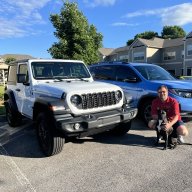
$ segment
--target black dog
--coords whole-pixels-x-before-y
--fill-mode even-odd
[[[174,139],[173,134],[173,128],[171,128],[167,131],[163,130],[162,127],[164,125],[168,122],[166,115],[166,112],[163,110],[159,110],[158,113],[158,121],[156,127],[157,138],[156,145],[160,144],[159,143],[159,139],[161,138],[165,141],[164,146],[164,148],[162,149],[166,150],[168,146],[169,147],[172,149],[174,149],[176,147],[177,143],[177,139]]]

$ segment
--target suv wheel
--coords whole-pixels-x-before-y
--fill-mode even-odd
[[[119,136],[123,136],[124,135],[130,130],[132,121],[130,121],[126,123],[121,123],[115,127],[115,128],[110,131],[113,135]]]
[[[150,100],[147,101],[143,104],[142,105],[140,109],[140,113],[142,118],[147,125],[150,119],[151,121],[151,107],[152,101],[148,101]]]
[[[37,135],[40,146],[43,152],[46,156],[51,156],[60,153],[62,150],[65,142],[65,138],[64,138],[59,135],[56,134],[58,134],[55,129],[57,129],[56,128],[53,122],[52,123],[50,119],[45,113],[41,113],[38,115],[37,122]]]
[[[8,123],[11,127],[15,127],[21,124],[22,119],[21,114],[20,114],[17,112],[13,111],[13,110],[9,104],[7,103],[5,106],[6,114],[6,118]]]

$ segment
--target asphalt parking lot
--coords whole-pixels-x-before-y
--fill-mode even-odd
[[[158,147],[154,146],[155,138],[155,132],[148,129],[140,120],[135,119],[128,134],[122,137],[116,137],[105,133],[93,136],[67,142],[64,147],[64,149],[60,154],[50,157],[44,157],[39,148],[36,137],[35,131],[31,122],[26,121],[24,125],[18,128],[10,128],[2,118],[0,124],[0,130],[4,130],[4,135],[0,142],[0,192],[12,191],[11,192],[35,191],[39,192],[43,191],[50,192],[56,191],[67,192],[123,192],[174,192],[192,192],[192,179],[191,174],[192,160],[191,145],[179,145],[175,150],[162,150],[162,146]],[[192,142],[191,126],[192,122],[187,122],[190,134],[186,139],[187,142]]]

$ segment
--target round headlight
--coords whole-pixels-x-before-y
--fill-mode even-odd
[[[71,96],[71,103],[77,106],[82,103],[82,100],[80,96],[78,95],[75,95]]]
[[[117,101],[118,101],[122,99],[122,95],[121,90],[120,92],[119,90],[115,92],[115,97]]]

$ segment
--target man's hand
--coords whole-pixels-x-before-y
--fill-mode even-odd
[[[161,125],[161,129],[165,131],[168,131],[170,128],[171,127],[169,123],[164,123],[166,124]]]

